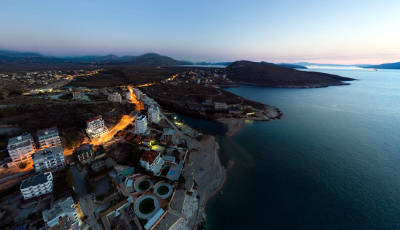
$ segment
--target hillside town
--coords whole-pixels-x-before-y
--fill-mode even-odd
[[[24,116],[6,106],[8,122],[27,127],[17,135],[9,136],[6,145],[6,155],[0,161],[0,192],[4,195],[0,201],[0,219],[5,229],[19,228],[25,229],[190,229],[201,227],[205,222],[205,207],[208,200],[218,192],[224,182],[225,172],[218,155],[219,146],[213,136],[200,133],[179,120],[177,113],[201,116],[227,124],[229,133],[239,130],[245,119],[264,120],[279,118],[280,112],[275,108],[239,97],[219,88],[235,85],[226,77],[224,70],[217,69],[195,69],[178,73],[162,80],[133,86],[121,85],[114,87],[93,88],[60,84],[30,89],[24,93],[22,101],[30,100],[31,107],[18,109],[25,112]],[[36,109],[35,105],[47,108],[46,112]],[[9,102],[16,103],[19,98],[14,96]],[[6,126],[2,128],[11,130],[14,126]],[[26,117],[33,118],[32,122],[22,118]],[[11,219],[4,218],[12,215]]]
[[[50,88],[54,85],[61,84],[65,84],[75,78],[85,76],[91,76],[99,73],[100,69],[80,69],[76,70],[53,70],[39,71],[17,72],[4,72],[0,73],[0,77],[2,80],[0,86],[2,88],[8,88],[31,89],[37,89],[44,88],[42,89]]]
[[[87,120],[85,131],[87,137],[77,146],[71,149],[65,145],[57,127],[50,127],[38,130],[34,133],[26,132],[8,139],[7,150],[10,159],[0,168],[0,173],[14,172],[12,178],[1,178],[2,182],[14,180],[14,183],[19,183],[18,191],[11,192],[6,189],[0,201],[0,219],[12,215],[1,228],[7,229],[12,226],[16,229],[185,229],[199,226],[204,221],[202,209],[211,195],[222,183],[224,176],[224,170],[218,159],[218,146],[212,137],[203,135],[187,126],[176,126],[181,124],[173,113],[165,113],[156,101],[149,97],[138,88],[127,86],[108,93],[107,100],[113,103],[128,103],[135,108],[131,113],[122,117],[120,122],[111,127],[100,114]],[[70,100],[82,100],[82,90],[72,89]],[[212,174],[196,175],[196,170],[200,172],[205,167],[210,167]],[[195,165],[193,161],[199,158],[204,158]],[[213,182],[209,177],[215,177]],[[200,190],[198,185],[204,185]]]

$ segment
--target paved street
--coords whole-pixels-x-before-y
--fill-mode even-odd
[[[94,211],[95,213],[95,209],[93,204],[93,200],[92,200],[90,195],[80,198],[79,203],[79,204],[84,215],[86,215],[88,218],[88,223],[92,229],[99,230],[103,229],[102,228],[99,223],[98,224]]]

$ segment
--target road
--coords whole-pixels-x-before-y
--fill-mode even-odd
[[[74,185],[75,192],[77,193],[79,198],[83,197],[87,195],[88,195],[87,186],[87,182],[86,182],[84,173],[81,173],[78,169],[76,165],[72,165],[70,168],[71,173],[73,177]]]
[[[79,203],[81,209],[84,215],[86,215],[88,218],[88,223],[91,228],[92,229],[97,230],[101,230],[102,228],[98,222],[95,214],[95,208],[93,204],[93,201],[90,194],[85,196],[86,197],[80,198]]]

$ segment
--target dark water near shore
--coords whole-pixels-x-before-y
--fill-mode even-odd
[[[221,145],[221,154],[223,159],[233,159],[236,163],[230,173],[222,195],[218,196],[210,202],[207,212],[208,229],[364,229],[400,229],[400,71],[386,70],[375,72],[360,70],[317,70],[358,79],[349,86],[332,87],[316,89],[276,89],[245,86],[228,90],[247,98],[279,107],[284,114],[282,119],[265,123],[261,122],[247,123],[239,134],[231,138],[220,136],[219,126],[201,125],[204,121],[188,121],[192,125],[199,124],[210,132],[216,131]]]

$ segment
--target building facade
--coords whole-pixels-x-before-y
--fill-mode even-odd
[[[147,132],[147,119],[145,115],[139,115],[135,120],[135,133],[138,134],[146,134]]]
[[[164,163],[164,161],[159,152],[153,151],[146,151],[141,157],[139,162],[142,167],[149,171],[153,172],[154,175],[158,175]]]
[[[61,139],[60,139],[58,130],[56,127],[52,127],[52,128],[40,130],[37,133],[38,140],[39,142],[40,148],[52,147],[61,146]]]
[[[36,172],[46,171],[49,170],[54,171],[63,168],[65,165],[65,160],[63,155],[63,151],[61,146],[56,146],[58,147],[51,147],[40,150],[33,154],[32,157],[33,162],[34,166]]]
[[[101,115],[87,121],[87,127],[86,131],[90,138],[97,138],[104,134],[108,132],[108,130],[105,124],[104,120]]]
[[[82,98],[82,93],[79,91],[75,89],[74,88],[71,92],[73,97],[73,100],[81,100]]]
[[[53,189],[53,177],[51,172],[46,172],[44,173],[40,173],[22,181],[20,188],[20,190],[24,198],[24,199],[28,199],[46,194],[51,193]]]
[[[214,102],[214,109],[217,110],[226,110],[228,109],[228,105],[224,102]]]
[[[108,101],[122,103],[122,98],[121,94],[117,93],[119,92],[115,92],[109,95],[108,96]]]
[[[7,147],[8,152],[13,162],[11,163],[16,163],[16,164],[27,161],[30,161],[31,157],[35,150],[34,141],[32,135],[28,133],[23,134],[23,135],[15,137],[9,139]]]
[[[69,197],[56,201],[51,209],[46,210],[42,212],[42,216],[47,228],[50,229],[79,229],[79,222],[77,210],[76,210],[74,201],[72,197]]]
[[[161,119],[160,118],[160,111],[158,106],[151,106],[148,110],[148,117],[150,122],[158,124],[159,123]]]
[[[83,144],[79,146],[79,147],[75,149],[74,154],[82,164],[86,164],[90,162],[95,158],[94,154],[93,145],[89,144]]]

